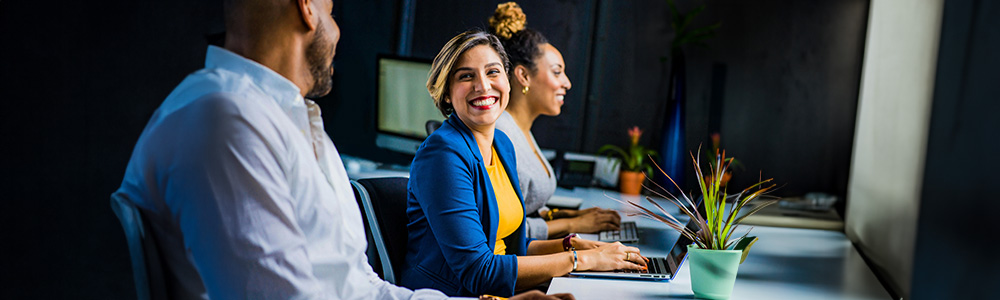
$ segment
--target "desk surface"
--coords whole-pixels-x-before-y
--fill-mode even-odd
[[[740,266],[733,292],[733,299],[890,299],[888,294],[843,233],[834,231],[824,230],[754,226],[751,234],[761,238],[755,244],[745,262]],[[693,299],[687,262],[685,262],[672,282],[656,282],[563,277],[553,279],[548,290],[549,294],[571,292],[578,299],[659,299],[674,298]],[[667,252],[679,235],[665,225],[648,219],[622,215],[623,220],[635,220],[639,229],[640,241],[637,245],[646,256],[665,256]],[[631,211],[624,205],[607,197],[638,200],[638,196],[624,196],[614,192],[590,188],[578,188],[571,190],[559,188],[555,194],[584,199],[581,208],[597,206],[622,211]],[[669,203],[660,203],[667,209]],[[739,230],[745,230],[750,226],[744,226]],[[667,211],[676,213],[675,208]]]

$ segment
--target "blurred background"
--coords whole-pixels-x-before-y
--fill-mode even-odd
[[[684,146],[688,151],[710,143],[709,134],[720,133],[722,146],[745,165],[732,179],[737,187],[754,182],[760,172],[784,185],[776,194],[783,197],[821,191],[841,198],[836,210],[847,222],[845,232],[862,252],[893,295],[915,299],[975,292],[978,282],[998,282],[998,275],[964,278],[942,285],[934,273],[990,271],[972,262],[982,259],[998,265],[984,249],[997,243],[971,232],[991,229],[991,213],[1000,207],[986,189],[996,185],[998,164],[992,157],[1000,148],[994,133],[1000,124],[992,114],[998,107],[1000,4],[986,0],[675,1],[682,12],[705,5],[691,26],[721,25],[703,46],[685,46]],[[0,1],[0,94],[5,152],[3,167],[3,253],[1,298],[57,298],[112,299],[132,298],[135,294],[124,236],[107,197],[118,188],[133,146],[148,119],[171,90],[188,74],[202,67],[209,37],[224,32],[221,1],[108,1]],[[666,1],[537,0],[520,2],[530,27],[541,32],[562,52],[572,84],[560,116],[539,118],[532,130],[541,148],[593,154],[602,144],[626,144],[626,129],[636,125],[645,131],[640,143],[657,149],[665,137],[671,64],[672,18]],[[498,1],[416,0],[335,1],[334,14],[342,35],[337,50],[333,92],[320,99],[327,131],[342,154],[393,164],[407,164],[413,157],[376,146],[377,55],[391,55],[430,60],[453,35],[471,28],[484,28]]]

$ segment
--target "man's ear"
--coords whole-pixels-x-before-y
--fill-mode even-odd
[[[530,81],[529,74],[529,70],[525,66],[521,65],[517,65],[514,69],[514,77],[518,82],[521,86],[529,86]]]
[[[310,31],[315,30],[318,24],[318,20],[316,17],[317,10],[312,6],[314,4],[314,0],[296,0],[296,3],[300,12],[300,16],[302,17],[303,25]]]

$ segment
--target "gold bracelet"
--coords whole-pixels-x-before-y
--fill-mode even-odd
[[[479,295],[479,300],[506,300],[509,298],[507,298],[496,296],[485,294],[480,296]]]
[[[552,215],[553,211],[552,210],[548,210],[547,213],[546,220],[550,221],[553,220],[553,216]]]
[[[559,209],[558,208],[554,208],[548,211],[548,219],[550,220],[554,220],[554,213],[559,211]]]

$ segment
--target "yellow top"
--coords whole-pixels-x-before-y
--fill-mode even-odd
[[[506,254],[506,246],[503,239],[517,230],[521,223],[524,215],[523,209],[506,171],[502,163],[500,163],[495,148],[492,148],[492,163],[486,166],[497,202],[499,220],[494,254],[501,255]]]

